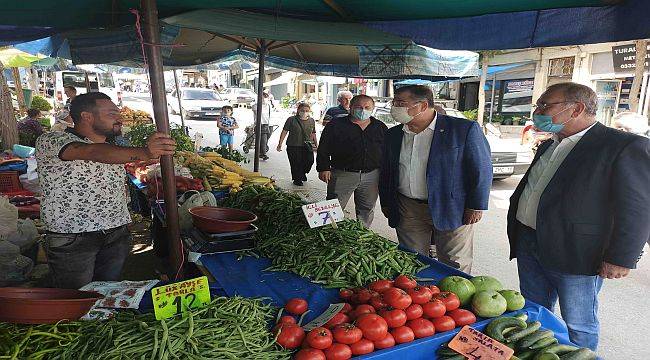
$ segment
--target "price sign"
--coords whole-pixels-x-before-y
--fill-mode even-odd
[[[481,359],[482,360],[507,360],[511,358],[514,353],[514,350],[484,334],[477,330],[466,325],[461,330],[449,343],[448,347],[463,355],[471,360]]]
[[[151,289],[155,316],[157,320],[168,318],[187,312],[192,309],[200,308],[210,303],[210,293],[207,276],[202,277],[162,286]]]
[[[303,204],[302,209],[310,228],[320,227],[331,223],[335,223],[344,219],[344,213],[338,200],[339,199],[333,199],[304,205]]]
[[[338,303],[336,304],[331,304],[326,311],[316,318],[310,322],[304,325],[303,328],[306,332],[310,331],[325,324],[344,308],[344,303]]]

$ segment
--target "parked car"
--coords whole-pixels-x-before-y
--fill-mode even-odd
[[[220,113],[222,107],[229,105],[228,101],[223,99],[217,92],[211,89],[199,88],[181,88],[180,90],[182,109],[179,109],[178,95],[176,89],[167,95],[167,104],[172,114],[179,114],[181,110],[185,119],[210,119],[214,120]]]
[[[256,93],[249,89],[241,88],[230,87],[222,90],[219,94],[226,99],[233,105],[243,105],[250,106],[255,102],[257,97]]]
[[[490,145],[491,151],[491,157],[493,168],[493,179],[498,180],[505,179],[513,175],[525,174],[532,161],[532,151],[528,148],[519,144],[519,139],[502,139],[499,131],[489,128],[486,137]],[[373,114],[374,117],[387,123],[389,126],[396,123],[390,115],[390,102],[384,106],[375,107]],[[445,115],[466,119],[465,115],[461,111],[451,108],[444,108]]]

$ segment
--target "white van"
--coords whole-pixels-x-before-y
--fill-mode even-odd
[[[87,92],[86,81],[86,74],[87,74],[91,92],[101,92],[106,94],[111,97],[112,101],[119,106],[122,106],[122,94],[119,88],[116,86],[111,73],[103,73],[72,71],[60,71],[55,73],[55,85],[56,105],[63,106],[67,100],[64,91],[64,86],[74,86],[77,91],[77,95],[82,94]]]

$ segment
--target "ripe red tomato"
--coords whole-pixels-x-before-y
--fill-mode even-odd
[[[438,294],[434,295],[434,298],[442,301],[448,311],[451,311],[456,309],[460,307],[460,301],[457,295],[452,292],[441,292]]]
[[[344,323],[336,326],[332,331],[334,340],[339,343],[344,344],[350,344],[354,343],[358,341],[363,337],[363,333],[361,329],[353,325],[348,323]]]
[[[389,328],[396,328],[405,325],[407,318],[406,312],[404,310],[397,309],[387,310],[379,314],[385,319],[387,324],[388,324]]]
[[[389,280],[376,280],[368,285],[368,288],[379,293],[383,292],[383,291],[393,287],[393,281]]]
[[[428,286],[430,290],[431,290],[433,295],[440,293],[440,289],[436,286],[435,285],[432,285]]]
[[[278,324],[297,324],[297,323],[296,319],[292,316],[288,315],[284,315],[279,319]]]
[[[336,314],[323,326],[329,329],[331,329],[336,326],[344,323],[348,323],[350,321],[350,317],[347,315],[343,313],[340,312]]]
[[[302,349],[295,354],[294,359],[295,360],[326,360],[326,358],[325,354],[322,350],[310,348],[305,348],[307,349]]]
[[[434,299],[422,305],[424,313],[424,318],[437,318],[443,316],[447,310],[443,302],[437,299]]]
[[[422,338],[434,335],[435,333],[435,328],[432,322],[428,320],[423,318],[418,318],[420,319],[416,319],[408,321],[406,326],[410,327],[414,333],[416,338]]]
[[[378,311],[387,307],[388,307],[388,305],[385,301],[382,294],[378,294],[377,296],[373,296],[373,297],[370,301],[370,305],[371,305]]]
[[[396,287],[401,289],[406,290],[413,288],[417,286],[417,281],[405,275],[399,275],[399,276],[395,278],[394,285]]]
[[[302,343],[305,337],[304,330],[299,326],[295,324],[280,324],[275,327],[275,331],[274,331],[277,336],[277,343],[284,348],[289,349],[294,349],[299,347]]]
[[[354,294],[354,293],[351,289],[343,288],[339,290],[339,297],[345,301],[349,301]]]
[[[333,342],[333,336],[330,330],[323,327],[317,327],[310,331],[306,336],[306,340],[310,347],[321,350],[327,348],[331,346]]]
[[[351,296],[351,302],[354,304],[367,304],[376,292],[367,289],[363,289]]]
[[[423,287],[417,286],[413,288],[408,290],[407,292],[412,299],[412,302],[416,304],[424,304],[431,300],[432,296],[433,295],[431,291],[428,287]]]
[[[346,360],[352,358],[352,352],[349,346],[345,344],[338,343],[331,344],[333,345],[324,351],[327,360]]]
[[[390,333],[385,334],[387,336],[380,340],[373,341],[374,346],[377,350],[389,348],[394,346],[395,345],[395,341],[393,337]]]
[[[285,305],[285,310],[294,315],[300,315],[307,311],[308,309],[308,304],[306,300],[299,298],[291,298]]]
[[[376,314],[364,314],[357,319],[356,322],[357,327],[362,331],[364,337],[372,341],[378,340],[383,338],[388,332],[388,325],[385,319],[380,316]]]
[[[373,313],[377,312],[373,306],[366,304],[362,304],[360,305],[359,305],[353,310],[352,315],[353,318],[357,318],[364,314]]]
[[[419,304],[411,304],[410,306],[405,309],[406,317],[407,315],[407,320],[411,320],[419,318],[423,316],[423,309],[421,305]]]
[[[349,345],[354,356],[362,355],[370,353],[374,351],[374,346],[373,342],[367,339],[362,338],[361,340],[353,344]]]
[[[342,303],[344,304],[342,310],[339,312],[346,314],[347,314],[354,309],[353,308],[352,305],[346,302],[347,303]]]
[[[450,311],[446,314],[449,316],[455,321],[456,326],[462,326],[471,324],[476,322],[476,316],[471,311],[463,309],[457,309]]]
[[[452,317],[446,315],[441,317],[437,318],[431,320],[435,328],[436,332],[442,332],[451,330],[455,328],[456,326],[455,322]]]
[[[384,299],[386,303],[394,308],[399,309],[406,309],[410,304],[411,306],[412,301],[411,297],[403,290],[398,288],[392,288],[387,290],[383,293]]]
[[[393,337],[396,343],[398,344],[410,342],[414,340],[415,339],[415,335],[412,329],[407,326],[403,326],[392,329],[390,333]]]

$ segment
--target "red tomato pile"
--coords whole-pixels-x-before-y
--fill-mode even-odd
[[[294,358],[300,360],[345,360],[353,356],[367,354],[377,350],[389,348],[396,345],[409,342],[476,322],[476,317],[470,310],[460,309],[460,301],[454,293],[441,291],[435,286],[418,285],[416,280],[400,274],[395,280],[378,280],[369,284],[367,288],[341,289],[339,295],[344,302],[344,308],[324,325],[311,331],[303,337],[300,351],[295,354]],[[305,312],[307,308],[306,301],[303,308]],[[292,331],[288,336],[294,336]],[[279,321],[284,324],[282,317]]]

